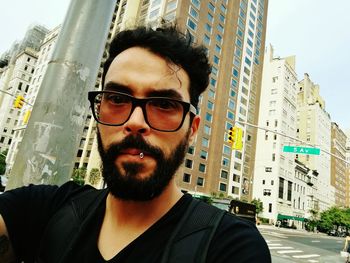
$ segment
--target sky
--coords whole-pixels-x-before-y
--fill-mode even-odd
[[[336,122],[343,131],[350,128],[350,80],[349,76],[350,48],[350,31],[348,27],[350,24],[350,16],[348,12],[350,9],[350,0],[269,0],[268,21],[266,39],[266,45],[272,44],[276,56],[284,57],[292,55],[296,55],[296,70],[299,80],[304,79],[304,73],[308,73],[311,80],[320,86],[320,93],[326,103],[326,111],[330,114],[332,122]]]
[[[350,128],[350,106],[348,102],[350,98],[349,72],[350,50],[350,31],[348,27],[350,23],[350,16],[348,12],[350,5],[350,0],[310,0],[269,0],[268,22],[267,26],[266,45],[273,44],[276,56],[284,57],[292,55],[296,55],[296,70],[299,80],[303,79],[304,73],[308,73],[313,82],[320,85],[320,92],[326,103],[326,111],[330,113],[332,121],[336,122],[343,130]],[[1,0],[0,33],[0,54],[7,50],[15,40],[23,38],[28,26],[35,23],[43,25],[51,29],[63,22],[70,0]]]

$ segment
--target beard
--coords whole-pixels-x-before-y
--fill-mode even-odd
[[[167,158],[163,151],[158,147],[148,144],[141,135],[130,135],[124,138],[121,142],[110,145],[107,149],[103,149],[101,136],[97,131],[98,150],[100,154],[102,162],[102,175],[106,183],[110,193],[115,197],[123,200],[136,201],[147,201],[159,196],[168,185],[173,178],[177,170],[184,160],[188,145],[188,140],[190,132],[189,130],[184,137],[176,147],[173,153]],[[156,160],[156,166],[153,172],[145,178],[141,178],[138,176],[144,165],[138,162],[121,162],[124,172],[115,164],[115,159],[126,148],[136,148],[143,152],[146,152]]]

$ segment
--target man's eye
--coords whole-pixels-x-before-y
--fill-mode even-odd
[[[121,104],[128,103],[129,101],[127,97],[117,94],[106,94],[105,97],[106,101],[110,102],[108,103],[117,104]]]
[[[175,101],[174,101],[163,99],[159,100],[154,100],[150,101],[150,105],[153,107],[155,107],[164,110],[176,110],[180,108],[181,106],[181,104]]]

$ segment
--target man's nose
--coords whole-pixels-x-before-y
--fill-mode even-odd
[[[144,134],[150,131],[150,128],[146,121],[142,108],[140,106],[136,106],[131,114],[130,118],[129,119],[124,125],[124,130],[128,133],[140,133]]]

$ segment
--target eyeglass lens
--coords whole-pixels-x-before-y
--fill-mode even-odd
[[[144,117],[149,126],[155,129],[167,131],[176,130],[182,123],[184,113],[183,105],[179,102],[171,99],[161,98],[151,98],[146,100],[145,104],[143,108]],[[99,121],[106,124],[117,125],[123,125],[129,118],[133,109],[133,100],[136,101],[138,100],[128,95],[112,92],[103,92],[95,97],[95,114]]]

